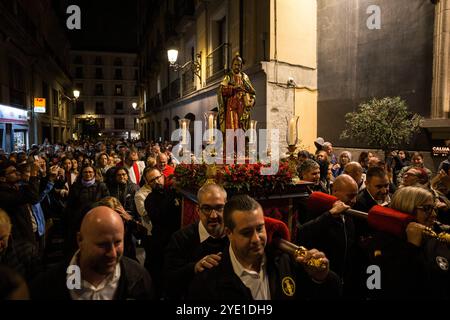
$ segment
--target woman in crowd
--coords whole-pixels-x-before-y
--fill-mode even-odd
[[[72,255],[76,246],[76,234],[78,231],[83,217],[87,210],[92,204],[109,195],[108,187],[103,182],[99,182],[95,177],[95,168],[92,166],[84,166],[80,171],[80,175],[70,189],[67,202],[66,215],[68,226],[68,235],[66,241],[66,254]]]
[[[139,216],[135,204],[134,198],[136,192],[139,188],[138,186],[130,181],[129,176],[128,170],[124,167],[117,167],[115,171],[114,178],[108,185],[108,189],[111,196],[117,198],[126,211],[136,218],[140,217]]]
[[[370,246],[370,254],[371,264],[379,266],[381,273],[381,289],[369,292],[377,298],[411,298],[428,297],[450,298],[450,274],[448,270],[450,257],[450,252],[447,244],[425,234],[435,226],[436,215],[435,210],[435,200],[431,192],[419,187],[405,187],[398,190],[394,195],[390,207],[412,216],[414,221],[408,224],[403,236],[399,237],[386,232],[379,231],[375,233]]]
[[[344,169],[347,164],[351,162],[352,158],[351,153],[348,151],[345,151],[341,152],[338,159],[338,163],[332,166],[333,177],[335,178],[343,173]]]

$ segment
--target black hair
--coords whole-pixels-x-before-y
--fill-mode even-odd
[[[232,218],[233,211],[252,211],[262,206],[254,199],[247,195],[235,195],[225,204],[223,216],[224,220],[224,225],[231,230],[234,230],[235,224]]]

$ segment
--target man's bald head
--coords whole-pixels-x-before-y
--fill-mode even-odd
[[[109,207],[103,206],[99,206],[89,211],[83,219],[78,237],[78,242],[80,253],[80,265],[82,272],[92,279],[100,279],[113,273],[123,254],[124,230],[124,225],[122,219],[119,214]]]
[[[118,213],[112,209],[108,207],[104,206],[100,206],[92,209],[87,213],[82,221],[80,232],[81,236],[87,236],[101,232],[107,232],[111,230],[116,230],[124,232],[124,225],[122,219]]]
[[[159,153],[157,157],[157,163],[158,167],[163,171],[168,163],[168,159],[167,155],[163,153]]]
[[[362,183],[362,180],[363,168],[360,163],[354,161],[347,164],[344,169],[344,173],[352,177],[356,182],[358,186]]]
[[[333,195],[346,204],[352,206],[356,203],[356,198],[358,191],[358,186],[355,181],[351,176],[346,174],[342,174],[336,178],[333,184]]]

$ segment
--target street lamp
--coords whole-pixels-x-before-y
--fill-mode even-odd
[[[176,72],[181,69],[181,70],[186,68],[189,64],[192,71],[200,80],[201,82],[201,52],[196,54],[195,55],[195,59],[187,62],[183,65],[180,65],[176,63],[178,56],[178,50],[174,49],[169,49],[167,52],[168,59],[169,63],[169,67],[173,68],[175,72]]]
[[[137,108],[137,104],[138,103],[134,102],[132,104],[133,109],[136,110]]]
[[[80,91],[76,89],[74,89],[73,92],[73,97],[75,98],[71,98],[67,97],[68,99],[74,103],[74,109],[78,108],[77,107],[77,100],[80,96]],[[73,138],[73,118],[73,112],[72,108],[69,108],[70,128],[70,138]],[[75,111],[76,113],[76,110]]]

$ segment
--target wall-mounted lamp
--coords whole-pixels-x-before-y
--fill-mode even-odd
[[[78,90],[73,90],[73,95],[75,99],[78,99],[80,95],[80,91]]]
[[[138,103],[134,102],[132,104],[133,109],[136,110],[137,108],[137,104]]]
[[[196,54],[195,55],[195,59],[187,62],[183,65],[180,65],[176,63],[178,56],[178,50],[174,49],[167,50],[167,54],[169,63],[169,67],[173,68],[175,72],[176,72],[181,69],[181,70],[185,68],[189,65],[194,74],[201,80],[201,52]]]

